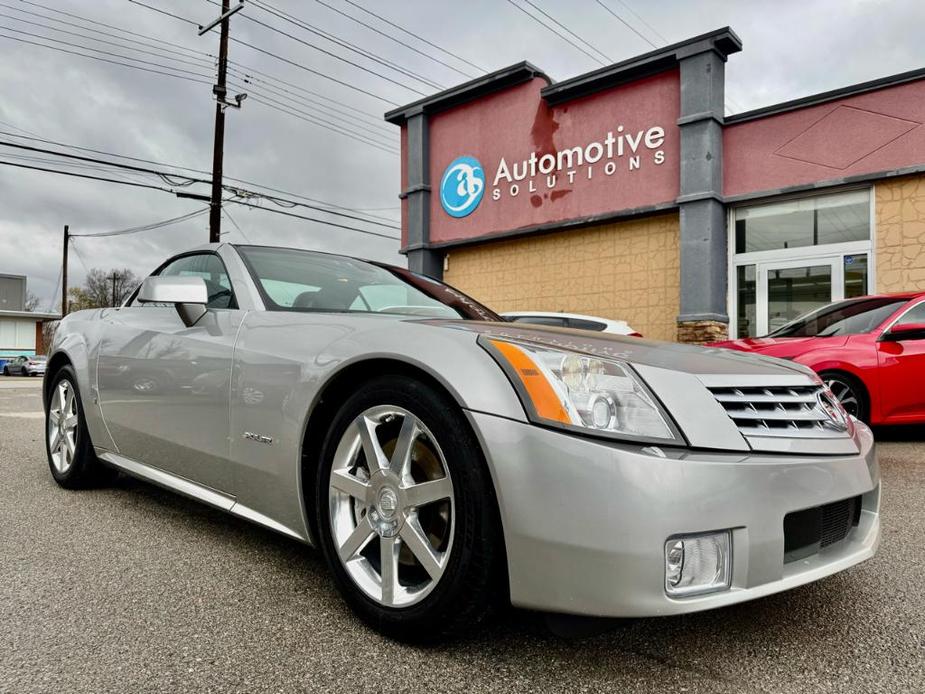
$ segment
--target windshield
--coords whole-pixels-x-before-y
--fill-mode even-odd
[[[908,300],[885,297],[855,299],[834,303],[804,314],[769,334],[768,337],[820,337],[867,333],[879,326],[884,320]]]
[[[352,312],[397,314],[427,317],[501,321],[496,314],[464,294],[438,281],[401,268],[347,257],[301,250],[253,246],[236,246],[258,286],[268,310],[310,312]]]

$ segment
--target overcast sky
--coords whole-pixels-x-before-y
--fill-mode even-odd
[[[745,48],[727,63],[727,105],[736,112],[925,66],[925,4],[920,0],[813,0],[762,2],[711,0],[601,0],[659,46],[727,25],[739,34]],[[210,86],[62,53],[0,36],[0,130],[203,170],[210,170],[214,114]],[[257,88],[267,89],[267,82],[252,84],[251,99],[227,114],[225,174],[398,221],[399,157],[257,102]],[[0,273],[27,274],[30,289],[50,307],[59,277],[62,229],[68,223],[73,234],[105,232],[159,221],[201,209],[205,204],[166,193],[0,166]],[[314,106],[290,100],[282,90],[307,89],[374,115],[439,89],[350,52],[250,4],[232,20],[232,36],[291,60],[292,65],[233,42],[229,57],[239,72],[251,68],[281,81],[263,96],[318,114]],[[557,80],[598,68],[599,64],[517,10],[510,0],[353,1],[489,71],[527,58]],[[218,34],[197,37],[195,26],[122,0],[0,0],[0,35],[48,44],[24,32],[205,74],[212,72],[205,57],[202,66],[171,62],[138,41],[131,50],[45,29],[49,26],[118,43],[118,39],[88,32],[89,27],[119,35],[116,30],[86,23],[78,16],[215,55]],[[450,86],[468,78],[335,13],[334,7],[473,75],[476,70],[362,12],[344,0],[264,0],[275,7],[439,85]],[[243,233],[226,217],[223,239],[321,249],[398,262],[398,242],[230,204],[228,211]],[[129,267],[143,277],[169,255],[208,241],[207,214],[179,224],[133,235],[75,241],[70,264],[70,285],[81,282],[86,267]],[[535,4],[616,62],[652,48],[593,0],[531,0]],[[217,8],[207,0],[140,0],[202,24],[217,16]],[[397,127],[330,115],[326,117],[396,149]],[[393,81],[364,72],[248,20],[250,16],[363,65]],[[44,156],[0,146],[0,159],[41,167],[49,164],[15,157]],[[297,67],[301,65],[376,95],[372,97]],[[154,177],[128,177],[170,188]],[[391,228],[361,226],[397,236]],[[29,142],[0,134],[0,141]],[[93,175],[113,174],[70,167]],[[58,43],[60,49],[88,52]],[[73,23],[73,27],[35,14]]]

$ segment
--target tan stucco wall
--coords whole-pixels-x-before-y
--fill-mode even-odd
[[[587,314],[628,321],[633,328],[654,339],[676,340],[680,290],[679,223],[677,213],[642,219],[449,250],[444,280],[499,312],[521,310],[556,311]]]
[[[925,176],[911,176],[877,183],[875,187],[876,247],[876,276],[877,292],[887,292],[925,290]]]

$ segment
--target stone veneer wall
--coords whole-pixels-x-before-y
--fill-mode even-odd
[[[875,185],[875,230],[876,283],[878,292],[892,292],[916,290],[925,290],[925,176],[919,175],[881,181]]]
[[[677,341],[682,343],[693,344],[700,344],[725,340],[729,339],[729,327],[727,323],[711,320],[705,320],[701,321],[682,321],[677,324]]]
[[[499,312],[522,310],[571,312],[624,320],[648,338],[666,340],[676,340],[680,293],[679,216],[673,213],[629,221],[481,244],[448,250],[444,280]]]

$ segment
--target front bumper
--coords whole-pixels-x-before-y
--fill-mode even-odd
[[[863,424],[857,427],[856,441],[861,453],[851,456],[806,456],[680,450],[615,444],[570,435],[482,413],[468,413],[485,450],[499,500],[508,561],[511,601],[517,606],[555,612],[618,617],[669,615],[703,610],[753,599],[820,579],[872,557],[879,543],[879,470],[872,433]],[[732,584],[729,590],[700,596],[670,598],[665,591],[664,545],[670,536],[728,529],[732,530]],[[863,497],[860,520],[844,540],[802,560],[784,563],[784,516],[789,513],[857,496]]]

